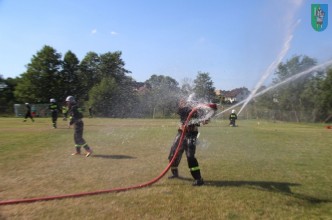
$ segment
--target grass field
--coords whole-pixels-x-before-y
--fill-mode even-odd
[[[184,157],[179,168],[183,179],[168,180],[165,176],[160,181],[149,187],[121,192],[74,198],[0,206],[0,219],[226,219],[332,219],[332,129],[326,129],[324,124],[298,124],[279,122],[275,123],[263,121],[238,121],[239,127],[233,128],[227,126],[228,122],[224,120],[214,120],[209,124],[200,128],[200,135],[196,155],[200,163],[202,174],[206,184],[200,187],[191,186],[192,180]],[[87,192],[125,187],[147,182],[159,175],[167,165],[167,156],[177,129],[177,120],[127,119],[84,119],[85,125],[84,138],[94,150],[94,155],[88,158],[81,156],[70,156],[74,150],[73,131],[60,119],[58,129],[51,128],[51,118],[36,119],[34,123],[28,121],[23,123],[21,118],[0,118],[0,201]]]

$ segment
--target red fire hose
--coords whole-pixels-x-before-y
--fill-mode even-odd
[[[183,131],[180,138],[176,151],[172,159],[168,165],[160,175],[153,179],[145,183],[140,184],[128,187],[120,188],[116,188],[91,192],[86,192],[73,194],[69,194],[54,196],[41,197],[24,199],[19,199],[3,201],[0,201],[0,205],[6,205],[24,203],[30,203],[40,201],[45,201],[59,199],[70,198],[86,196],[93,195],[108,193],[115,192],[119,192],[124,191],[141,188],[151,185],[155,183],[159,180],[167,173],[178,154],[180,147],[182,144],[185,134],[186,134],[187,126],[191,118],[194,113],[200,107],[196,107],[192,109],[192,110],[189,114],[183,127]],[[211,104],[207,104],[206,107],[213,108],[216,106],[211,106]]]

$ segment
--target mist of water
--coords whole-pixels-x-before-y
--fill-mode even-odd
[[[203,99],[197,99],[195,93],[191,93],[186,99],[183,97],[181,98],[185,99],[188,106],[189,106],[192,108],[197,108],[199,109],[197,117],[191,119],[189,123],[190,124],[197,124],[202,122],[207,121],[214,116],[215,112],[215,110],[211,108],[207,105],[209,102]]]
[[[238,113],[239,116],[240,114],[245,107],[249,102],[255,95],[259,88],[261,88],[261,87],[268,77],[274,72],[278,65],[280,63],[287,53],[290,47],[290,43],[293,37],[293,35],[290,35],[285,42],[283,48],[278,56],[276,60],[271,63],[264,73],[261,78],[256,85],[254,89],[247,98],[246,98],[244,103],[240,109]]]
[[[293,38],[293,34],[292,33],[296,27],[300,22],[300,20],[298,20],[294,25],[289,28],[287,36],[282,48],[282,49],[275,60],[271,63],[263,74],[261,78],[256,85],[250,94],[245,100],[244,103],[240,109],[238,113],[238,116],[253,97],[254,97],[257,92],[261,87],[266,80],[267,79],[270,77],[281,62],[283,60],[287,53],[290,48],[291,42]]]

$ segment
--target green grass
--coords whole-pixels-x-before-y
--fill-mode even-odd
[[[239,127],[233,128],[227,126],[228,121],[216,120],[209,124],[201,127],[197,155],[206,184],[201,187],[192,187],[186,159],[183,158],[179,169],[183,179],[170,180],[165,177],[153,185],[145,188],[121,192],[75,198],[0,206],[0,219],[332,219],[332,130],[325,129],[324,124],[304,124],[258,121],[238,121]],[[23,123],[20,118],[0,118],[0,201],[25,198],[41,197],[104,190],[135,185],[147,182],[159,175],[167,165],[167,156],[177,129],[178,120],[126,119],[84,119],[85,124],[84,137],[88,143],[94,150],[94,156],[89,158],[69,155],[74,151],[73,130],[66,127],[66,123],[60,120],[58,129],[51,129],[51,119],[38,119],[33,123],[29,121]]]

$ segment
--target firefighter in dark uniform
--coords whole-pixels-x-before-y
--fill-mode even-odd
[[[75,148],[76,152],[71,155],[80,155],[81,153],[81,147],[83,147],[86,151],[86,157],[88,157],[92,154],[92,150],[91,149],[86,142],[83,137],[83,132],[84,126],[83,119],[82,121],[83,116],[82,112],[78,105],[73,96],[69,96],[66,98],[66,102],[69,110],[68,111],[70,118],[69,124],[74,126],[74,136]]]
[[[51,111],[52,124],[53,128],[57,128],[58,111],[58,104],[57,104],[55,99],[53,98],[51,99],[50,100],[49,110]]]
[[[171,166],[171,170],[172,174],[169,178],[179,178],[178,167],[182,157],[183,152],[185,151],[187,159],[189,169],[191,174],[194,179],[193,186],[200,186],[204,184],[201,174],[199,164],[195,156],[196,146],[196,141],[198,133],[198,127],[200,126],[200,122],[197,120],[193,120],[196,121],[192,123],[188,123],[185,136],[181,146],[180,147],[179,152],[176,158]],[[185,100],[180,100],[177,115],[178,113],[180,117],[181,125],[176,136],[173,144],[170,151],[168,158],[170,162],[175,154],[176,150],[179,143],[184,127],[183,127],[186,121],[188,116],[192,110],[192,107],[187,104]],[[195,112],[192,117],[197,119],[200,113]],[[205,125],[208,122],[204,122]]]
[[[31,107],[29,103],[25,103],[26,108],[26,112],[25,117],[23,121],[24,122],[26,122],[27,118],[29,117],[33,123],[34,121],[31,111]]]
[[[236,127],[237,114],[236,114],[234,109],[233,109],[229,117],[230,123],[229,125],[233,127]]]

